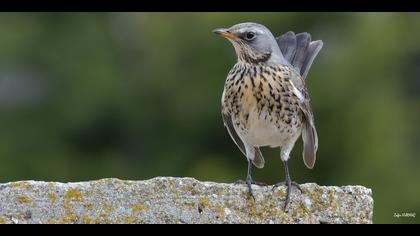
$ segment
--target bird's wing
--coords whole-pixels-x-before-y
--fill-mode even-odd
[[[292,76],[293,79],[289,80],[292,87],[292,92],[298,97],[299,103],[298,103],[304,117],[302,130],[303,150],[303,156],[304,162],[307,167],[311,169],[313,168],[316,160],[316,154],[318,147],[318,138],[317,133],[314,122],[314,118],[310,104],[310,100],[303,80],[300,76]]]
[[[222,113],[222,116],[224,124],[228,131],[231,137],[238,147],[242,153],[246,156],[247,156],[245,145],[238,135],[233,125],[232,121],[231,116],[225,113]],[[263,168],[265,163],[263,156],[259,148],[260,147],[254,147],[255,153],[254,159],[252,161],[254,165],[258,168]]]
[[[312,64],[315,58],[321,49],[322,49],[323,43],[321,40],[311,41],[311,36],[309,33],[305,32],[297,34],[291,31],[290,31],[276,38],[276,40],[282,53],[284,57],[304,79],[305,79]]]

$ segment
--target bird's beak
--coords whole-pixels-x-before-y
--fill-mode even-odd
[[[232,39],[233,40],[237,38],[238,37],[234,34],[230,33],[228,29],[220,28],[213,30],[212,32],[221,36],[222,37],[229,39]]]

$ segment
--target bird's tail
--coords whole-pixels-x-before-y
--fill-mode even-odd
[[[255,155],[253,160],[252,161],[254,165],[258,168],[260,168],[260,169],[264,167],[265,161],[261,152],[259,148],[257,147],[253,148],[255,149]]]
[[[303,156],[304,164],[305,164],[307,168],[311,169],[314,167],[316,159],[316,154],[318,147],[318,141],[317,132],[313,122],[305,121],[303,124],[302,130],[303,150]]]
[[[322,49],[323,43],[321,40],[311,41],[311,36],[309,33],[305,32],[297,34],[291,31],[290,31],[276,38],[276,40],[284,57],[295,69],[301,75],[304,80],[315,58],[320,50]]]

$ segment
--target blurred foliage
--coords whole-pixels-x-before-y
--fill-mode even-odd
[[[320,143],[315,170],[306,170],[301,159],[301,140],[296,146],[292,154],[290,170],[293,179],[299,182],[316,182],[322,185],[347,185],[358,184],[373,188],[375,202],[374,223],[419,223],[418,218],[393,218],[393,213],[414,212],[420,213],[420,158],[420,13],[0,13],[0,182],[30,179],[53,181],[76,181],[112,177],[127,179],[143,179],[158,176],[190,176],[203,180],[232,182],[246,177],[246,162],[223,126],[220,113],[220,99],[226,75],[237,59],[230,43],[212,34],[212,29],[247,21],[263,23],[277,35],[290,30],[311,32],[313,39],[323,39],[324,47],[311,69],[308,80]],[[254,180],[272,183],[283,180],[283,169],[278,150],[263,148],[267,164],[265,169],[254,171]]]

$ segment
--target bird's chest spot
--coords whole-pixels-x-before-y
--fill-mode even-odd
[[[238,133],[248,142],[257,146],[280,146],[290,138],[300,134],[302,119],[302,113],[299,107],[299,100],[293,92],[293,88],[288,80],[290,73],[287,69],[256,67],[250,67],[244,71],[237,73],[237,76],[232,76],[228,79],[225,87],[223,107],[224,111],[230,114]]]
[[[276,71],[269,68],[258,68],[254,67],[247,70],[239,76],[235,76],[227,80],[224,96],[224,107],[231,115],[235,125],[244,136],[248,136],[252,139],[264,142],[273,139],[277,139],[285,134],[291,134],[296,132],[300,129],[301,117],[298,101],[296,97],[284,79],[287,74],[283,73],[285,71]]]

